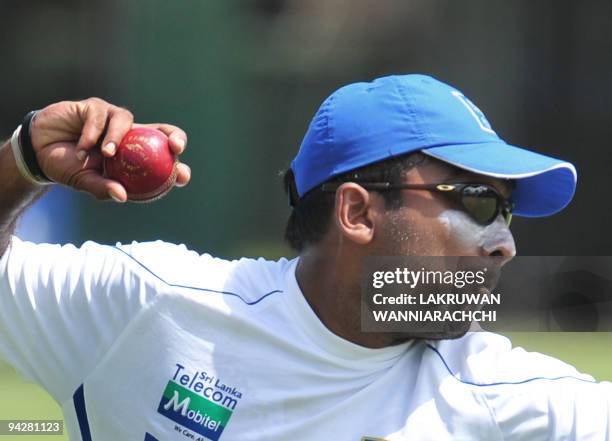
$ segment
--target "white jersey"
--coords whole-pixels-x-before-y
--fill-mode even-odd
[[[295,280],[296,260],[222,260],[162,242],[110,247],[88,242],[80,248],[72,246],[36,245],[15,239],[0,263],[0,355],[27,377],[42,385],[62,406],[72,441],[181,441],[190,440],[234,441],[487,440],[608,440],[612,438],[612,384],[597,382],[566,364],[546,356],[513,348],[505,337],[483,332],[471,333],[460,339],[436,342],[416,341],[382,349],[366,349],[334,335],[321,323],[304,298]]]

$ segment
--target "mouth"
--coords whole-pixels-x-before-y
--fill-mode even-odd
[[[484,283],[473,284],[470,286],[478,290],[481,288],[491,292],[497,285],[501,276],[502,268],[508,260],[505,256],[489,256],[467,257],[460,259],[457,266],[459,270],[464,271],[478,272],[481,271],[484,273]]]

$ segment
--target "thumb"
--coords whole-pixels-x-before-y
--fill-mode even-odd
[[[127,201],[127,193],[124,187],[119,182],[105,178],[94,170],[89,169],[85,169],[79,171],[69,178],[67,185],[76,189],[77,190],[89,193],[100,200],[106,200],[111,198],[117,202],[123,203]]]

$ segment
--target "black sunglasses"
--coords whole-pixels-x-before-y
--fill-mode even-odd
[[[427,184],[392,184],[388,182],[355,182],[365,189],[375,191],[385,191],[399,189],[411,189],[438,192],[459,204],[476,222],[482,225],[490,225],[501,213],[507,225],[511,223],[514,204],[499,193],[493,186],[481,183]],[[344,182],[324,183],[320,188],[325,192],[335,192]]]

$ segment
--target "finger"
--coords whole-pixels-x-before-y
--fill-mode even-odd
[[[181,129],[177,129],[169,135],[169,145],[172,151],[177,155],[181,155],[185,151],[187,143],[187,137],[185,133]]]
[[[89,193],[98,199],[103,200],[111,198],[118,202],[123,202],[127,201],[127,192],[121,184],[115,181],[105,178],[96,172],[91,170],[82,170],[70,178],[68,185],[78,190]]]
[[[155,128],[163,132],[167,136],[169,137],[169,144],[171,149],[175,154],[179,155],[183,153],[187,145],[188,139],[187,134],[183,130],[176,126],[168,124],[160,123],[156,123],[152,124],[140,125],[143,126]]]
[[[179,163],[177,166],[177,172],[176,187],[183,187],[187,185],[191,179],[191,170],[189,166],[183,163]]]
[[[79,152],[85,152],[95,146],[100,138],[106,127],[106,112],[100,111],[88,116],[81,132],[81,137],[80,137],[76,147],[77,155],[82,156],[84,154]]]
[[[83,126],[79,140],[76,145],[77,157],[82,160],[85,156],[87,151],[94,147],[100,139],[106,128],[106,123],[108,116],[108,112],[109,104],[98,98],[92,98],[78,103],[81,110],[81,118],[83,121]]]
[[[134,119],[132,113],[125,109],[118,107],[113,107],[109,114],[109,119],[105,137],[101,145],[101,150],[104,156],[111,157],[115,155],[118,146],[125,135],[132,126]]]
[[[127,192],[123,186],[119,183],[115,181],[108,180],[107,187],[107,191],[109,196],[116,202],[121,203],[125,203],[128,199]]]

